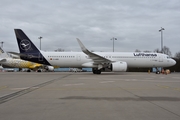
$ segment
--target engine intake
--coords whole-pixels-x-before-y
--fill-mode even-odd
[[[54,67],[52,66],[45,66],[45,68],[46,70],[51,72],[54,71]]]
[[[118,61],[113,63],[110,65],[110,67],[111,71],[116,72],[125,72],[127,69],[127,63],[126,62]]]

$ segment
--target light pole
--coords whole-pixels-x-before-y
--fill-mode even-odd
[[[1,48],[3,48],[3,44],[4,42],[2,40],[1,44]]]
[[[40,36],[40,37],[37,38],[40,40],[40,51],[41,49],[41,39],[44,38]]]
[[[165,30],[165,29],[161,27],[162,28],[158,31],[161,32],[161,51],[163,54],[163,30]]]
[[[114,40],[116,40],[118,39],[113,37],[111,40],[113,40],[113,53],[114,51]]]

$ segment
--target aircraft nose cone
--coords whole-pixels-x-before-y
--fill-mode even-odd
[[[172,59],[171,64],[174,65],[176,64],[176,61]]]

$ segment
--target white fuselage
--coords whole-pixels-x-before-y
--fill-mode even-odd
[[[167,55],[159,53],[144,53],[126,52],[93,52],[96,54],[112,61],[122,61],[127,63],[127,66],[131,68],[132,67],[167,67],[172,66],[176,64],[176,62]],[[62,67],[97,67],[97,65],[93,65],[93,60],[88,57],[85,53],[81,52],[42,52],[41,50],[41,52],[47,61],[52,65]]]

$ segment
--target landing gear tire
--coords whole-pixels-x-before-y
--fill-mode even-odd
[[[159,70],[158,72],[157,70],[156,74],[160,74]]]
[[[97,70],[97,74],[101,74],[101,70]]]
[[[93,69],[93,74],[101,74],[101,70]]]
[[[158,68],[156,68],[156,74],[160,74],[160,72]]]

